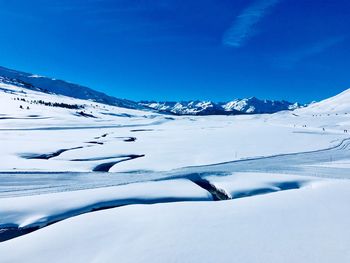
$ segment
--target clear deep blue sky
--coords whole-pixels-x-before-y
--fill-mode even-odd
[[[265,98],[307,102],[324,98],[350,87],[350,0],[59,0],[0,0],[0,65],[15,69],[58,78],[85,85],[115,96],[136,100],[146,99],[169,100],[204,99],[218,101],[229,100],[233,98],[254,96]]]

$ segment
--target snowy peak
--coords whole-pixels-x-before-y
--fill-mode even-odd
[[[176,102],[165,102],[143,101],[139,104],[159,111],[171,113],[178,115],[225,115],[248,114],[270,113],[274,113],[279,111],[288,110],[293,110],[297,108],[301,107],[301,105],[297,103],[292,103],[285,101],[261,100],[254,97],[243,99],[236,99],[232,101],[223,103],[216,103],[209,101],[198,101]]]

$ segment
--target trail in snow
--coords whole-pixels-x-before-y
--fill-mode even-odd
[[[350,169],[346,168],[329,167],[317,166],[318,163],[348,159],[350,158],[350,138],[344,140],[337,146],[321,150],[309,152],[280,155],[228,162],[219,164],[183,168],[166,172],[139,171],[124,173],[83,173],[65,172],[61,173],[33,172],[10,172],[0,173],[0,179],[2,183],[0,186],[0,197],[26,195],[54,192],[68,191],[101,187],[121,185],[130,183],[177,178],[188,178],[195,174],[199,174],[203,177],[209,175],[223,175],[234,172],[259,172],[280,173],[319,177],[332,178],[350,179]]]
[[[273,172],[281,173],[282,172],[302,175],[350,179],[349,170],[344,169],[344,172],[337,173],[335,174],[331,172],[333,169],[340,170],[336,168],[322,167],[312,166],[324,162],[344,160],[350,158],[350,137],[341,141],[341,143],[335,146],[325,149],[317,150],[313,151],[288,154],[282,154],[273,156],[253,158],[209,165],[188,167],[176,170],[175,173],[182,174],[190,173],[192,171],[198,173],[219,172],[223,173],[228,172]]]

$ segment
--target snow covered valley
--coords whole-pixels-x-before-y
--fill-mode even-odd
[[[347,132],[350,128],[350,90],[327,100],[299,109],[271,114],[228,116],[171,116],[141,109],[129,109],[27,89],[23,86],[1,83],[0,91],[0,262],[223,262],[227,261],[254,262],[350,262],[350,138]]]

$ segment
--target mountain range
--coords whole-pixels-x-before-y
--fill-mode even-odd
[[[294,110],[303,106],[298,103],[292,103],[287,101],[261,100],[254,97],[250,97],[252,98],[237,99],[227,102],[220,103],[216,103],[211,101],[193,101],[171,102],[166,102],[144,101],[140,102],[141,105],[154,109],[161,112],[171,113],[177,115],[226,115],[249,114],[276,113],[275,112],[286,110]]]
[[[3,67],[0,67],[0,81],[6,83],[19,85],[29,89],[49,93],[57,94],[75,98],[93,101],[110,105],[132,109],[146,109],[167,114],[182,115],[227,115],[250,114],[273,113],[285,110],[293,110],[303,106],[298,103],[292,103],[287,101],[261,100],[254,97],[242,99],[237,99],[227,102],[218,103],[210,101],[200,101],[196,100],[192,101],[170,102],[166,101],[165,102],[145,101],[137,102],[125,99],[116,98],[94,90],[87,87],[52,78],[45,77],[37,75],[14,70]]]

